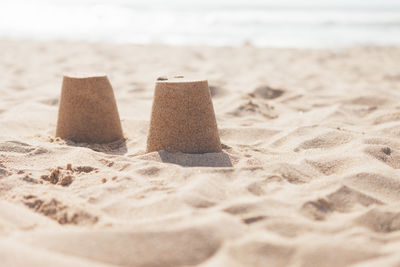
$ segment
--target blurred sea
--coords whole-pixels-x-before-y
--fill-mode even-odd
[[[270,47],[301,47],[320,48],[359,45],[400,45],[400,0],[355,0],[351,1],[339,0],[324,0],[316,1],[294,0],[278,1],[264,0],[213,0],[172,0],[168,1],[156,0],[6,0],[0,0],[0,38],[5,39],[63,40],[143,44],[158,43],[177,45],[197,45],[234,46],[249,43],[257,46]]]

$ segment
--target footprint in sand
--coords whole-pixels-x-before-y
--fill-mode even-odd
[[[285,244],[278,244],[274,241],[262,240],[260,237],[255,240],[248,240],[239,242],[232,245],[228,246],[228,254],[231,258],[236,260],[244,266],[248,266],[259,267],[266,266],[265,262],[268,263],[267,266],[272,266],[281,267],[288,266],[290,262],[292,255],[296,252],[293,246],[287,243]]]
[[[166,229],[155,231],[127,231],[122,229],[111,231],[92,230],[88,231],[51,232],[36,234],[32,234],[27,241],[27,244],[57,252],[82,258],[90,259],[97,262],[103,262],[117,266],[151,266],[155,267],[178,266],[196,266],[206,261],[214,255],[221,247],[223,238],[227,238],[235,233],[230,232],[228,224],[224,223],[225,229],[221,228],[215,229],[204,224],[194,227],[177,227],[173,230]]]
[[[364,96],[362,97],[358,97],[348,100],[344,101],[348,104],[358,105],[369,106],[381,106],[387,103],[388,101],[387,99],[381,98],[374,96]]]
[[[257,87],[252,93],[255,97],[259,97],[265,99],[274,99],[279,97],[283,95],[286,92],[282,89],[276,89],[269,86],[259,86],[261,87]]]
[[[396,112],[394,113],[386,113],[386,114],[375,117],[375,119],[373,119],[373,124],[377,125],[380,124],[391,122],[399,121],[400,119],[400,112]]]
[[[388,233],[400,230],[400,212],[392,212],[384,211],[376,208],[369,211],[355,220],[356,223],[363,226],[368,228],[376,232],[383,233]]]
[[[22,202],[29,208],[33,210],[38,213],[48,217],[56,221],[60,224],[65,224],[88,225],[94,224],[98,221],[98,217],[92,215],[82,210],[77,209],[73,209],[65,205],[60,201],[54,198],[48,200],[39,198],[33,195],[27,195],[23,197]]]
[[[306,183],[310,181],[315,177],[318,177],[318,172],[316,171],[312,168],[308,166],[303,164],[301,165],[297,165],[285,163],[281,163],[277,165],[279,166],[273,169],[273,172],[278,174],[284,179],[288,182],[294,184],[299,184]]]
[[[240,117],[244,117],[250,115],[260,115],[265,118],[270,119],[274,119],[278,118],[278,115],[274,107],[269,104],[263,99],[256,98],[252,95],[251,94],[247,96],[246,95],[245,99],[241,99],[242,103],[231,111],[228,113],[234,116]]]
[[[35,148],[29,144],[17,141],[7,141],[5,142],[0,142],[0,151],[5,152],[24,153],[28,153],[34,150],[35,150]]]
[[[296,152],[303,150],[314,149],[324,149],[331,148],[342,145],[348,143],[353,139],[351,135],[347,133],[337,132],[338,131],[333,131],[318,136],[314,138],[307,140],[302,143],[296,148],[293,150]]]
[[[393,176],[386,176],[376,173],[362,172],[357,174],[349,176],[344,178],[343,183],[348,186],[372,195],[373,195],[386,202],[394,202],[400,200],[400,180]]]
[[[395,169],[400,169],[400,153],[396,150],[393,149],[389,146],[370,146],[364,150],[365,153],[386,164]]]
[[[339,159],[323,159],[305,160],[305,163],[308,164],[317,170],[321,173],[328,176],[334,174],[345,172],[351,163],[352,159],[351,158],[347,158],[343,159],[341,158]]]
[[[9,176],[11,174],[7,169],[5,165],[0,161],[0,178]]]
[[[334,212],[350,212],[356,205],[367,207],[374,204],[377,205],[381,205],[384,203],[379,200],[346,186],[339,187],[339,189],[323,198],[307,202],[303,204],[300,211],[307,217],[314,220],[323,220],[330,214]]]

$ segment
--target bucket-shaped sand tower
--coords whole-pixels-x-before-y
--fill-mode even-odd
[[[163,150],[170,152],[197,153],[202,153],[221,152],[222,150],[213,106],[207,80],[194,80],[186,79],[181,76],[177,76],[171,79],[164,77],[160,78],[156,81],[149,132],[147,142],[147,152]]]
[[[112,87],[106,75],[99,76],[64,76],[63,79],[61,96],[60,100],[56,136],[65,139],[77,142],[94,143],[108,143],[123,138],[122,130],[118,111]]]

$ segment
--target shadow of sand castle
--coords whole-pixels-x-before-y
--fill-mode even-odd
[[[113,155],[123,155],[127,153],[128,149],[127,148],[126,141],[125,139],[121,139],[113,142],[102,144],[81,143],[75,142],[71,140],[65,140],[66,144],[70,146],[81,147],[85,147],[91,149],[95,151]]]
[[[230,159],[229,155],[223,152],[215,153],[193,154],[187,154],[179,152],[175,153],[171,153],[163,150],[157,152],[159,157],[159,160],[166,163],[170,163],[179,165],[185,167],[233,167],[232,163]]]

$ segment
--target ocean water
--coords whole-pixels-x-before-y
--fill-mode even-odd
[[[152,0],[5,0],[0,0],[0,38],[47,40],[62,40],[146,44],[157,43],[180,45],[236,46],[246,44],[265,47],[299,47],[322,48],[362,45],[400,45],[400,0],[355,0],[351,1],[339,0],[324,0],[316,1],[294,0],[279,1],[263,0],[213,0],[174,0],[168,1]]]

